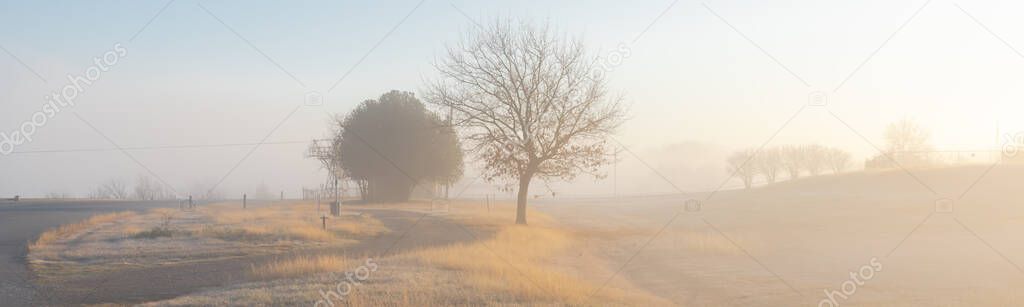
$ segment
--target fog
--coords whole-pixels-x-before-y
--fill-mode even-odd
[[[1019,305],[1024,250],[1017,245],[1024,214],[1014,186],[1024,179],[1024,90],[1024,3],[1017,1],[674,1],[370,1],[162,1],[116,2],[0,1],[0,301],[13,305],[152,304],[161,305],[331,305],[340,299],[353,306],[398,305],[701,305],[788,306]]]
[[[633,176],[619,187],[622,193],[654,193],[661,178],[636,160],[642,159],[669,178],[688,178],[677,184],[694,189],[713,187],[725,174],[725,163],[713,155],[763,144],[815,143],[847,149],[859,162],[878,152],[866,140],[879,145],[885,124],[912,117],[932,132],[934,147],[944,150],[995,150],[1000,134],[1018,130],[1020,91],[1013,91],[1023,61],[1014,46],[1021,28],[1012,13],[1020,4],[1000,1],[966,4],[898,2],[823,3],[819,1],[670,3],[654,2],[625,6],[610,2],[579,7],[570,3],[496,3],[395,1],[373,7],[354,3],[251,4],[241,8],[225,3],[184,3],[168,6],[158,19],[148,22],[163,3],[134,3],[102,8],[91,4],[7,3],[2,13],[0,76],[3,132],[15,131],[47,102],[44,97],[69,83],[67,75],[80,75],[118,42],[127,55],[78,96],[74,103],[41,126],[28,142],[0,160],[0,195],[84,194],[107,178],[131,178],[152,173],[183,192],[196,185],[219,185],[226,195],[236,195],[262,184],[291,194],[323,182],[324,175],[304,154],[308,141],[329,135],[331,115],[345,113],[358,103],[392,89],[417,92],[434,73],[431,65],[446,44],[477,23],[502,15],[540,20],[580,38],[600,56],[624,47],[630,52],[608,71],[612,89],[622,92],[630,105],[629,119],[615,136],[631,152],[618,167],[620,176]],[[603,186],[584,180],[563,189],[574,194],[607,193]],[[296,108],[312,90],[326,95],[324,106]],[[828,108],[808,107],[793,117],[815,91],[825,94]],[[115,148],[123,148],[239,144],[204,148],[127,149],[130,157]],[[672,153],[676,147],[695,149]],[[829,111],[849,124],[845,127]]]

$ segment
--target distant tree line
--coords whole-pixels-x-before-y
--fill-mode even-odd
[[[130,187],[128,183],[124,180],[116,178],[108,180],[102,183],[89,193],[89,198],[94,199],[125,200],[159,200],[174,199],[175,195],[170,191],[164,188],[163,184],[145,175],[139,175],[136,180],[134,187]]]
[[[851,163],[851,155],[844,150],[813,144],[808,145],[790,145],[775,147],[766,147],[759,151],[752,149],[746,149],[735,152],[727,157],[727,170],[737,178],[741,180],[746,188],[750,188],[756,178],[760,176],[768,183],[774,183],[778,181],[782,174],[786,174],[792,180],[800,177],[804,174],[816,176],[828,171],[837,174],[847,170]]]
[[[933,149],[930,143],[930,132],[911,119],[903,119],[887,126],[884,135],[886,146],[883,152],[865,162],[865,169],[907,168],[912,167],[925,167],[934,165],[939,162],[931,157]]]

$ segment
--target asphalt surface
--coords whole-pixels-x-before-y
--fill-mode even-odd
[[[37,288],[33,283],[26,262],[27,243],[37,238],[39,234],[48,229],[82,220],[93,215],[126,210],[138,211],[162,207],[176,207],[178,202],[91,201],[78,201],[24,200],[19,202],[7,201],[0,201],[0,306],[29,306],[50,305],[48,291]]]
[[[265,255],[242,258],[135,269],[81,276],[68,276],[62,281],[43,285],[34,283],[25,261],[27,244],[45,230],[81,220],[93,215],[126,210],[140,211],[161,207],[177,207],[177,202],[85,202],[25,201],[16,203],[0,201],[0,306],[61,306],[110,303],[130,304],[167,299],[203,290],[254,280],[249,274],[251,267],[280,257],[322,253],[352,253],[370,255],[388,255],[408,250],[475,240],[492,235],[488,230],[478,230],[474,236],[465,235],[465,230],[442,218],[423,212],[374,208],[348,208],[354,212],[368,212],[383,222],[391,231],[349,247],[297,251],[286,255]],[[267,205],[258,202],[249,206]]]
[[[473,240],[491,235],[483,231],[477,231],[476,238],[465,236],[463,231],[452,223],[443,219],[409,211],[378,209],[373,211],[374,217],[379,219],[392,231],[375,237],[366,239],[357,244],[337,247],[291,251],[283,254],[257,255],[237,258],[160,266],[68,277],[63,281],[50,286],[60,290],[51,292],[46,302],[53,305],[130,304],[157,301],[240,283],[260,281],[251,274],[251,268],[261,266],[265,263],[284,258],[300,256],[312,256],[325,254],[376,255],[390,255],[413,249],[451,244]],[[415,225],[415,231],[405,233],[409,229]],[[362,211],[365,209],[348,209],[354,211]]]

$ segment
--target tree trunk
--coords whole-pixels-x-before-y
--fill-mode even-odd
[[[523,225],[527,225],[526,212],[526,208],[528,196],[529,185],[533,175],[532,171],[525,174],[520,175],[520,180],[518,193],[517,198],[516,220],[516,224]]]

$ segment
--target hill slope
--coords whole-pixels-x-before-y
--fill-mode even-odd
[[[656,199],[629,199],[581,204],[553,204],[544,206],[557,218],[586,231],[605,230],[605,235],[592,237],[588,252],[606,258],[613,268],[623,267],[622,278],[682,305],[817,305],[827,298],[824,292],[841,289],[852,273],[876,263],[880,269],[867,280],[859,280],[852,294],[834,301],[839,305],[903,306],[912,305],[1020,305],[1024,300],[1015,290],[1024,287],[1024,216],[1024,198],[1017,191],[1024,180],[1024,167],[987,165],[950,168],[867,172],[799,179],[753,189],[718,192],[697,212],[684,212],[674,219],[687,197]],[[937,202],[941,209],[952,202],[953,211],[936,210]],[[707,194],[689,196],[705,200]],[[606,233],[624,233],[616,238]],[[672,220],[662,233],[657,231]]]

